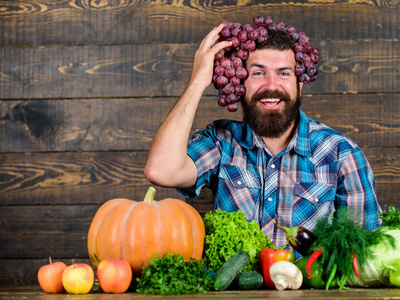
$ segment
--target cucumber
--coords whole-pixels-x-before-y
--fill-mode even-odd
[[[221,267],[217,272],[214,278],[214,289],[218,291],[225,290],[233,281],[238,273],[249,263],[250,257],[248,253],[244,251],[240,251],[227,260]]]
[[[240,290],[252,290],[259,289],[263,286],[264,282],[263,276],[259,273],[254,271],[246,271],[248,272],[244,272],[237,274],[234,280],[234,288],[236,288]]]

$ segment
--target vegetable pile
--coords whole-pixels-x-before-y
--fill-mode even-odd
[[[305,288],[327,289],[332,288],[346,289],[352,287],[400,287],[400,250],[400,212],[396,208],[390,207],[388,212],[380,214],[384,225],[371,231],[361,226],[360,218],[349,208],[339,210],[332,216],[319,219],[312,235],[307,232],[307,243],[301,243],[303,253],[309,254],[294,262],[294,253],[276,247],[254,221],[247,221],[243,212],[226,212],[219,210],[207,213],[203,219],[206,229],[203,260],[199,261],[192,260],[188,262],[177,256],[167,256],[152,259],[149,267],[144,269],[137,291],[141,293],[150,293],[166,295],[205,292],[212,290],[221,291],[227,289],[253,289],[266,288],[279,290]],[[299,231],[304,229],[300,227],[288,228],[277,227],[287,232],[289,244],[299,245]]]
[[[400,210],[391,205],[386,213],[383,212],[379,214],[382,221],[382,226],[374,230],[381,232],[389,237],[379,243],[369,246],[368,249],[372,255],[364,264],[360,266],[360,278],[356,280],[354,278],[350,278],[348,282],[349,286],[373,287],[400,287]]]
[[[364,265],[367,259],[371,259],[374,257],[370,247],[384,242],[392,240],[392,237],[384,233],[381,229],[373,230],[369,230],[358,225],[360,223],[358,217],[350,209],[342,209],[337,211],[336,217],[323,218],[318,221],[314,233],[318,238],[311,248],[314,252],[311,255],[306,267],[311,268],[312,262],[320,256],[325,263],[325,272],[329,274],[326,285],[327,290],[335,277],[341,290],[344,287],[351,275],[359,278],[359,264]]]
[[[213,281],[208,270],[207,269],[204,260],[199,261],[193,258],[187,261],[180,254],[171,254],[167,253],[162,258],[158,254],[156,258],[150,258],[150,265],[144,268],[141,277],[138,281],[137,290],[138,293],[143,293],[167,295],[189,294],[196,293],[203,293],[211,290],[213,286]]]
[[[266,287],[271,288],[275,288],[275,283],[272,279],[270,274],[270,270],[273,265],[280,261],[287,261],[293,263],[295,260],[295,253],[286,251],[282,249],[277,250],[266,248],[261,251],[260,258],[260,265],[261,269],[264,279],[264,283]]]
[[[238,252],[243,251],[247,252],[250,257],[250,261],[242,271],[260,271],[259,261],[261,251],[265,248],[271,248],[276,249],[276,246],[270,241],[270,237],[263,234],[258,224],[254,221],[248,222],[245,217],[245,213],[239,211],[230,213],[219,210],[213,212],[206,213],[203,220],[206,228],[206,234],[204,246],[205,251],[204,256],[209,268],[216,271],[231,257]]]
[[[400,287],[400,282],[395,282],[390,279],[390,269],[397,266],[399,264],[400,254],[400,231],[399,229],[392,229],[386,226],[384,226],[378,229],[384,234],[388,236],[388,238],[383,240],[379,243],[369,246],[368,250],[371,254],[371,256],[365,260],[363,264],[360,263],[359,275],[360,279],[350,277],[348,281],[348,286],[367,287],[393,287],[395,286]]]
[[[255,221],[247,221],[245,212],[210,211],[202,218],[195,209],[186,203],[177,199],[165,199],[157,203],[145,201],[140,205],[150,209],[140,209],[140,216],[129,217],[124,215],[133,204],[139,212],[138,202],[125,199],[113,199],[102,206],[96,214],[88,234],[89,255],[96,270],[98,286],[106,293],[123,293],[133,286],[139,294],[175,295],[201,293],[228,289],[251,290],[263,288],[280,290],[306,288],[323,289],[335,288],[344,289],[355,287],[400,287],[400,210],[390,205],[386,213],[381,212],[382,226],[373,230],[369,230],[361,226],[361,215],[356,215],[351,208],[340,209],[332,216],[319,219],[313,232],[300,226],[286,227],[275,224],[276,228],[284,230],[288,244],[279,249],[271,241],[269,236],[265,235]],[[73,264],[74,268],[67,267],[64,263],[51,263],[39,269],[38,280],[43,291],[47,293],[89,293],[95,281],[92,268],[85,264]],[[137,221],[143,217],[147,220],[146,226],[152,229],[149,235]],[[287,250],[288,245],[304,256],[295,262],[295,253]],[[65,276],[70,269],[81,272],[80,276]],[[152,200],[155,190],[150,189],[145,198]],[[114,258],[122,253],[128,254],[127,259]],[[179,240],[166,237],[171,231]],[[131,252],[134,241],[141,245]],[[106,231],[104,224],[116,226]],[[154,244],[164,246],[160,248],[149,247]],[[173,207],[176,214],[170,214]],[[138,248],[147,250],[142,253]]]
[[[340,289],[352,287],[363,287],[400,286],[400,254],[398,250],[400,246],[399,211],[392,207],[388,213],[381,213],[380,216],[384,218],[382,226],[373,230],[368,230],[360,226],[359,217],[349,209],[342,209],[337,211],[335,216],[325,219],[319,219],[314,233],[318,238],[311,248],[312,252],[308,258],[305,267],[308,274],[308,279],[312,279],[314,275],[312,267],[314,262],[319,261],[317,270],[320,283],[325,281],[325,287],[336,286]],[[299,261],[298,266],[305,265]],[[307,284],[319,283],[309,281]]]

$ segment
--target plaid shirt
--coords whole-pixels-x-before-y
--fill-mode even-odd
[[[273,223],[274,218],[279,225],[290,227],[300,225],[312,231],[315,227],[318,219],[324,216],[332,215],[334,211],[346,206],[354,207],[356,212],[363,212],[363,226],[371,230],[381,225],[377,212],[382,210],[377,200],[373,173],[367,160],[359,147],[348,137],[315,120],[309,119],[301,109],[298,128],[287,148],[273,157],[260,137],[252,131],[247,123],[229,120],[218,120],[195,134],[188,144],[188,154],[196,164],[198,171],[198,181],[193,189],[177,189],[186,197],[192,198],[198,196],[203,187],[207,186],[213,191],[214,201],[214,210],[219,209],[231,212],[239,210],[245,212],[248,220],[255,220],[260,226],[263,232],[279,247],[287,244],[284,231],[276,228]]]

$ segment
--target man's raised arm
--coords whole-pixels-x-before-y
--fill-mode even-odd
[[[213,29],[203,40],[195,54],[192,73],[190,80],[183,93],[174,106],[158,130],[151,144],[144,172],[147,179],[152,183],[160,186],[169,187],[191,187],[196,183],[197,177],[197,169],[194,163],[187,154],[187,144],[197,109],[204,91],[211,84],[214,64],[214,58],[217,52],[226,47],[230,46],[231,42],[224,41],[216,44],[216,42],[220,36],[219,34],[224,25],[222,24]]]

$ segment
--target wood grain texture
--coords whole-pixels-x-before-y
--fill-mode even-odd
[[[38,99],[71,98],[152,97],[180,96],[191,74],[193,58],[199,44],[171,44],[150,44],[68,47],[0,48],[0,55],[3,59],[0,65],[0,99]],[[326,40],[314,44],[321,50],[318,80],[305,86],[305,93],[392,93],[400,91],[400,40]],[[216,90],[211,86],[206,90],[205,95],[217,95]]]
[[[130,98],[128,99],[92,99],[84,100],[80,99],[17,101],[0,101],[0,138],[3,142],[0,146],[0,152],[62,151],[108,151],[147,150],[159,126],[173,106],[176,100],[172,98]],[[219,108],[215,97],[210,97],[203,101],[194,126],[194,130],[202,128],[215,118],[240,118],[240,114],[231,114],[225,109]]]
[[[226,20],[243,24],[250,23],[254,15],[273,16],[277,22],[295,25],[300,31],[304,31],[313,39],[396,39],[400,36],[399,27],[399,2],[386,0],[344,1],[319,0],[315,1],[278,1],[223,0],[215,1],[185,1],[179,0],[169,1],[99,0],[63,0],[57,1],[35,0],[32,1],[0,1],[0,46],[38,46],[49,45],[120,44],[164,42],[199,42],[216,25],[222,20]]]
[[[141,201],[150,185],[143,173],[146,156],[146,152],[81,152],[59,153],[8,154],[1,156],[0,169],[1,178],[0,205],[56,205],[101,204],[113,198],[124,198]],[[168,197],[184,199],[173,189],[157,188],[155,199],[159,200]]]
[[[0,259],[0,268],[3,272],[0,272],[0,299],[35,299],[45,297],[51,297],[55,299],[56,295],[46,295],[41,289],[38,283],[37,274],[40,267],[49,263],[49,257],[36,259],[32,258],[24,259]],[[32,284],[34,288],[38,288],[36,295],[30,294],[25,294],[16,288],[25,286],[28,284]],[[71,257],[52,257],[53,262],[60,261],[64,262],[67,266],[72,264]],[[93,267],[90,262],[89,258],[75,258],[74,259],[76,263],[86,263]],[[68,293],[58,295],[58,296],[71,297]],[[10,287],[12,289],[6,289],[6,286]]]
[[[168,300],[199,300],[222,299],[264,299],[275,300],[290,299],[335,300],[349,299],[354,300],[398,300],[398,288],[352,288],[350,289],[331,289],[327,290],[321,289],[310,289],[288,290],[279,291],[275,289],[245,290],[235,290],[213,291],[205,293],[192,294],[172,295],[168,296]],[[163,298],[162,296],[150,294],[141,294],[137,293],[133,290],[129,290],[125,293],[114,295],[92,290],[89,294],[76,296],[65,293],[54,295],[47,295],[41,290],[39,285],[34,283],[25,285],[0,285],[0,299],[33,299],[50,298],[58,300],[62,300],[69,299],[73,297],[85,298],[85,300],[107,300],[111,297],[121,300],[129,300],[134,299],[147,300]],[[19,263],[18,267],[22,266]]]
[[[400,0],[356,0],[350,1],[316,0],[272,1],[254,0],[167,0],[144,1],[130,0],[0,0],[0,271],[0,284],[37,283],[37,270],[51,256],[67,263],[73,258],[88,262],[86,246],[87,233],[92,217],[100,205],[113,198],[120,197],[141,201],[150,185],[143,173],[148,148],[156,131],[185,87],[191,73],[194,54],[204,36],[222,19],[247,24],[256,14],[272,15],[276,21],[294,25],[310,37],[313,45],[321,50],[318,81],[305,86],[303,108],[309,117],[316,119],[348,135],[358,143],[368,158],[375,174],[378,197],[384,210],[390,205],[400,206],[400,41]],[[198,130],[215,119],[226,118],[241,119],[241,113],[232,114],[216,105],[216,91],[210,86],[204,94],[192,131]],[[212,209],[212,196],[206,188],[198,198],[186,200],[203,215]],[[184,199],[173,189],[157,188],[156,200],[170,197]],[[263,293],[244,297],[272,298],[283,294]],[[316,297],[339,298],[336,294],[319,293]],[[309,300],[313,297],[300,291],[296,295]],[[356,292],[350,297],[370,298]],[[0,298],[9,295],[0,292]]]
[[[41,100],[13,101],[0,101],[0,152],[67,151],[128,151],[147,150],[159,126],[173,106],[177,99],[171,98],[130,98],[128,99],[81,99]],[[318,95],[305,94],[303,102],[303,109],[309,117],[320,121],[348,135],[358,143],[360,147],[400,147],[400,94],[360,94]],[[224,108],[218,107],[216,97],[204,97],[196,117],[192,132],[203,128],[214,120],[224,118],[241,120],[241,112],[230,113]]]
[[[52,153],[12,154],[2,155],[0,165],[0,206],[15,205],[67,205],[90,204],[101,204],[113,198],[127,198],[132,200],[141,201],[150,185],[143,175],[143,171],[146,157],[142,152],[90,152],[76,153]],[[383,202],[392,201],[400,201],[400,154],[397,148],[384,148],[368,148],[364,151],[375,173],[378,198]],[[168,197],[184,199],[173,189],[157,188],[156,201]],[[205,206],[200,202],[191,202],[202,213],[212,209],[212,197]]]
[[[55,257],[88,258],[87,245],[87,234],[93,217],[99,206],[65,205],[53,205],[45,206],[41,205],[39,206],[14,206],[2,207],[0,214],[1,219],[8,227],[2,226],[1,232],[0,255],[0,259],[9,258],[32,258]]]

